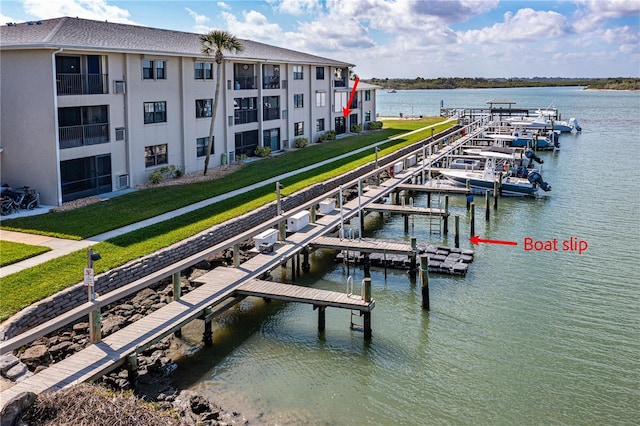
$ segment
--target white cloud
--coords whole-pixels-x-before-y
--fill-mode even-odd
[[[230,10],[231,8],[231,6],[224,2],[218,2],[217,5],[220,9],[226,10]]]
[[[193,30],[197,33],[205,33],[209,31],[209,27],[205,24],[210,20],[207,16],[199,14],[191,9],[189,8],[185,8],[189,15],[194,19],[195,23]]]
[[[48,0],[23,0],[25,12],[39,19],[47,19],[67,16],[121,23],[130,24],[137,24],[130,19],[130,14],[128,10],[109,4],[104,0],[58,0],[54,1]]]
[[[267,0],[267,3],[271,4],[277,12],[295,16],[299,16],[316,13],[322,11],[322,3],[318,0]]]
[[[228,12],[223,12],[222,16],[226,23],[227,27],[236,37],[241,38],[249,39],[262,42],[282,42],[282,29],[278,24],[270,23],[264,15],[254,10],[241,12],[243,20],[239,20],[236,16]]]
[[[624,17],[637,17],[640,13],[640,2],[637,0],[584,0],[577,2],[580,6],[574,15],[574,28],[579,32],[587,32],[595,30],[599,28],[608,20]]]
[[[483,43],[499,43],[523,41],[535,41],[543,39],[561,37],[571,33],[571,27],[566,17],[556,12],[550,11],[537,11],[530,8],[525,8],[517,11],[515,15],[509,12],[505,14],[503,23],[497,23],[490,27],[486,27],[478,30],[470,30],[461,34],[460,38],[460,42],[472,44]]]

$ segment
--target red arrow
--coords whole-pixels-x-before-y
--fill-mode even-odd
[[[479,236],[475,236],[470,238],[470,241],[474,244],[478,245],[480,243],[500,244],[505,245],[511,245],[516,246],[519,244],[516,242],[512,241],[494,240],[486,239],[482,239],[481,240]]]
[[[352,88],[348,103],[346,107],[343,107],[343,117],[346,118],[350,115],[351,111],[350,107],[352,103],[356,90],[359,81],[359,77],[356,77],[353,88]]]

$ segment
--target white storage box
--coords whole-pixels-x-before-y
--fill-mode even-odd
[[[335,199],[327,199],[320,202],[319,203],[319,212],[322,214],[328,214],[332,213],[335,209]]]
[[[411,167],[415,165],[416,165],[417,161],[415,156],[412,156],[407,158],[407,167]]]
[[[287,229],[291,232],[295,232],[299,231],[303,228],[309,224],[310,216],[308,211],[302,211],[293,215],[287,219]]]
[[[263,244],[276,244],[278,236],[278,231],[274,229],[269,229],[259,234],[254,237],[254,242],[255,246],[259,248]]]
[[[404,166],[403,162],[399,162],[394,164],[394,175],[399,173],[403,171],[404,167]]]

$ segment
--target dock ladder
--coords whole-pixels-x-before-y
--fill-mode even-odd
[[[429,228],[430,234],[436,234],[438,235],[442,233],[442,219],[439,215],[435,215],[431,213],[428,215],[429,221]],[[436,192],[431,194],[429,198],[429,202],[427,207],[431,209],[441,209],[442,201],[441,192]]]
[[[360,331],[364,331],[364,321],[362,318],[362,312],[355,310],[350,310],[350,329]],[[364,294],[358,295],[354,294],[354,281],[352,276],[347,277],[347,293],[348,297],[359,298],[364,299]],[[361,285],[361,293],[365,292],[364,291],[364,285]]]

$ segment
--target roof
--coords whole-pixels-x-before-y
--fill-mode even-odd
[[[0,49],[19,49],[44,48],[57,49],[61,48],[149,54],[160,54],[176,56],[206,57],[201,51],[200,34],[161,29],[68,17],[62,17],[53,19],[0,26]],[[355,65],[344,62],[253,41],[241,39],[244,45],[244,51],[235,54],[225,53],[225,57],[229,58],[251,60],[267,60],[277,62],[286,62],[346,67]]]

